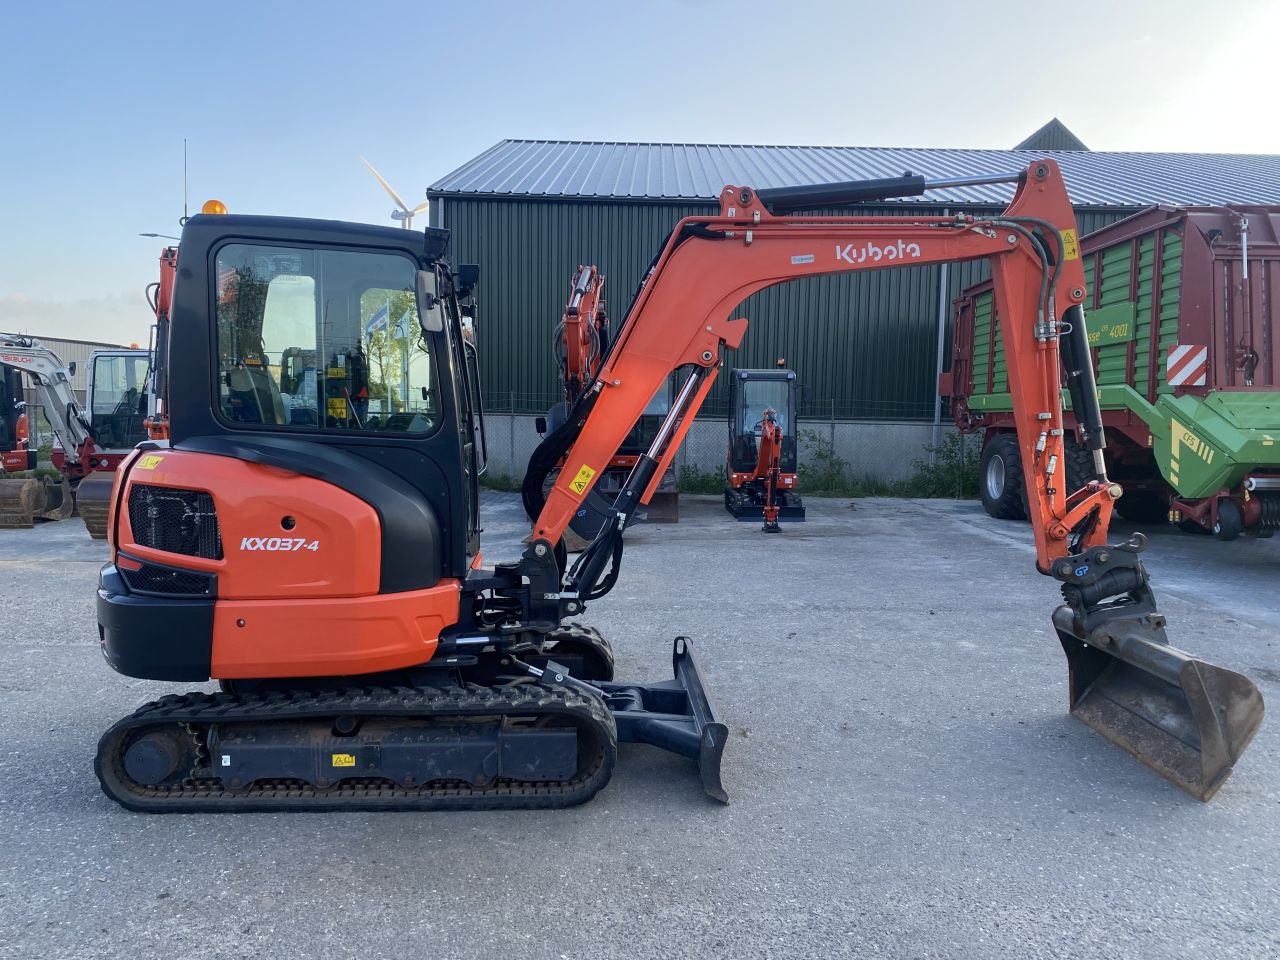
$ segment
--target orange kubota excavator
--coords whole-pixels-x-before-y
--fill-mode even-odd
[[[927,181],[920,177],[776,189],[725,187],[718,216],[685,219],[671,233],[600,365],[561,427],[548,435],[530,462],[524,494],[539,510],[520,561],[484,569],[479,554],[477,503],[484,448],[474,343],[462,333],[465,290],[444,262],[448,234],[284,218],[196,215],[185,225],[168,349],[169,445],[136,450],[118,473],[111,516],[111,561],[101,573],[97,607],[103,651],[114,668],[130,676],[171,681],[220,680],[223,692],[169,696],[141,707],[103,734],[95,764],[103,787],[118,803],[141,811],[553,807],[585,802],[608,782],[619,740],[647,742],[696,759],[706,793],[725,801],[719,768],[727,730],[712,706],[689,640],[675,639],[673,679],[649,685],[614,681],[610,645],[593,629],[566,622],[608,593],[620,577],[625,523],[654,490],[714,380],[724,349],[738,348],[748,324],[731,313],[750,294],[792,278],[859,269],[987,258],[991,265],[1027,484],[1039,571],[1059,582],[1065,599],[1052,618],[1069,662],[1071,712],[1192,794],[1206,800],[1221,784],[1262,720],[1262,699],[1249,680],[1170,647],[1140,557],[1141,539],[1113,545],[1105,539],[1118,487],[1105,476],[1102,432],[1083,313],[1085,289],[1073,214],[1058,167],[1045,159],[1014,175]],[[569,567],[560,536],[650,400],[673,372],[683,377],[672,409],[612,504],[613,519]],[[1015,199],[1000,216],[867,217],[800,213],[964,184],[1016,182]],[[374,311],[393,295],[415,303],[421,333],[398,390],[351,363]],[[1080,490],[1065,489],[1061,388],[1064,378],[1097,472]],[[315,388],[284,399],[278,382],[281,356],[315,352]],[[349,403],[363,389],[385,407],[376,416]],[[544,497],[543,477],[563,461],[559,477]]]
[[[604,293],[605,278],[594,265],[579,266],[573,277],[569,300],[553,335],[553,347],[564,397],[536,424],[539,433],[545,436],[548,430],[558,430],[594,379],[609,349],[611,329]],[[613,501],[643,452],[648,448],[670,406],[673,385],[668,380],[659,389],[603,471],[595,477],[562,537],[569,552],[581,551],[611,519]],[[646,519],[657,522],[675,522],[679,511],[678,490],[674,470],[669,470],[647,501],[645,515],[633,515],[631,522]],[[542,497],[525,502],[530,519],[536,519]],[[544,477],[543,494],[554,481],[559,471],[552,471]]]

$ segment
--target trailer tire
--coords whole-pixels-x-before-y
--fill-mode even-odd
[[[1065,438],[1064,448],[1065,474],[1068,494],[1078,491],[1095,478],[1092,452],[1086,447],[1081,445],[1073,436],[1069,435]]]
[[[979,466],[979,486],[981,501],[986,512],[993,518],[1012,520],[1026,520],[1027,516],[1025,483],[1019,447],[1015,433],[1003,433],[990,438],[983,448]]]
[[[1223,541],[1232,541],[1238,538],[1243,530],[1243,517],[1239,506],[1233,501],[1229,499],[1223,499],[1218,503],[1217,520],[1213,528],[1214,536]]]
[[[1136,524],[1158,524],[1167,522],[1169,509],[1166,499],[1158,493],[1147,490],[1128,491],[1116,501],[1115,510],[1126,520]]]

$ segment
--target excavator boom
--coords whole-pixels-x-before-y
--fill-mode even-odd
[[[896,180],[766,190],[729,186],[722,191],[719,217],[685,219],[673,230],[604,361],[563,430],[545,441],[566,463],[534,523],[533,544],[554,545],[649,397],[672,372],[686,372],[676,404],[647,455],[641,458],[615,502],[616,517],[569,570],[563,589],[575,605],[602,597],[617,579],[625,521],[652,493],[714,381],[724,350],[739,347],[748,323],[731,315],[737,304],[771,285],[801,277],[886,267],[985,259],[990,263],[1028,496],[1038,570],[1059,580],[1066,603],[1053,620],[1072,667],[1071,710],[1081,719],[1188,791],[1205,800],[1219,787],[1262,720],[1262,697],[1245,677],[1211,667],[1169,647],[1139,554],[1144,542],[1108,546],[1110,514],[1123,489],[1108,479],[1101,453],[1105,445],[1083,309],[1086,292],[1075,218],[1061,173],[1053,160],[1041,160],[1015,175],[930,182],[911,174]],[[881,217],[788,215],[800,210],[918,194],[931,188],[993,182],[1017,183],[1013,201],[998,217]],[[1093,455],[1095,477],[1080,490],[1067,489],[1062,393],[1065,382],[1080,426],[1080,438]],[[1189,691],[1187,678],[1211,672],[1229,675],[1226,682]],[[531,461],[525,496],[541,479],[534,475],[547,456],[540,450]],[[1167,665],[1175,653],[1182,668]],[[1120,656],[1116,636],[1125,637]]]

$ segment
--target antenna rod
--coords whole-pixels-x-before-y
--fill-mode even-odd
[[[188,161],[187,138],[183,138],[183,165],[184,169],[183,174],[184,205],[183,220],[184,224],[188,218]]]

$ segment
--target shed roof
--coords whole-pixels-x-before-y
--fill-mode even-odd
[[[1062,150],[1085,151],[1089,149],[1077,136],[1058,119],[1055,117],[1013,147],[1017,150]]]
[[[1054,157],[1061,166],[1075,205],[1137,207],[1153,204],[1208,205],[1231,203],[1280,203],[1280,155],[1254,155],[867,147],[504,140],[431,185],[426,193],[433,197],[454,195],[668,201],[714,200],[726,184],[766,187],[897,176],[908,170],[931,179],[1015,171],[1044,156]],[[934,191],[902,202],[1002,205],[1012,196],[1008,185],[984,185]]]

